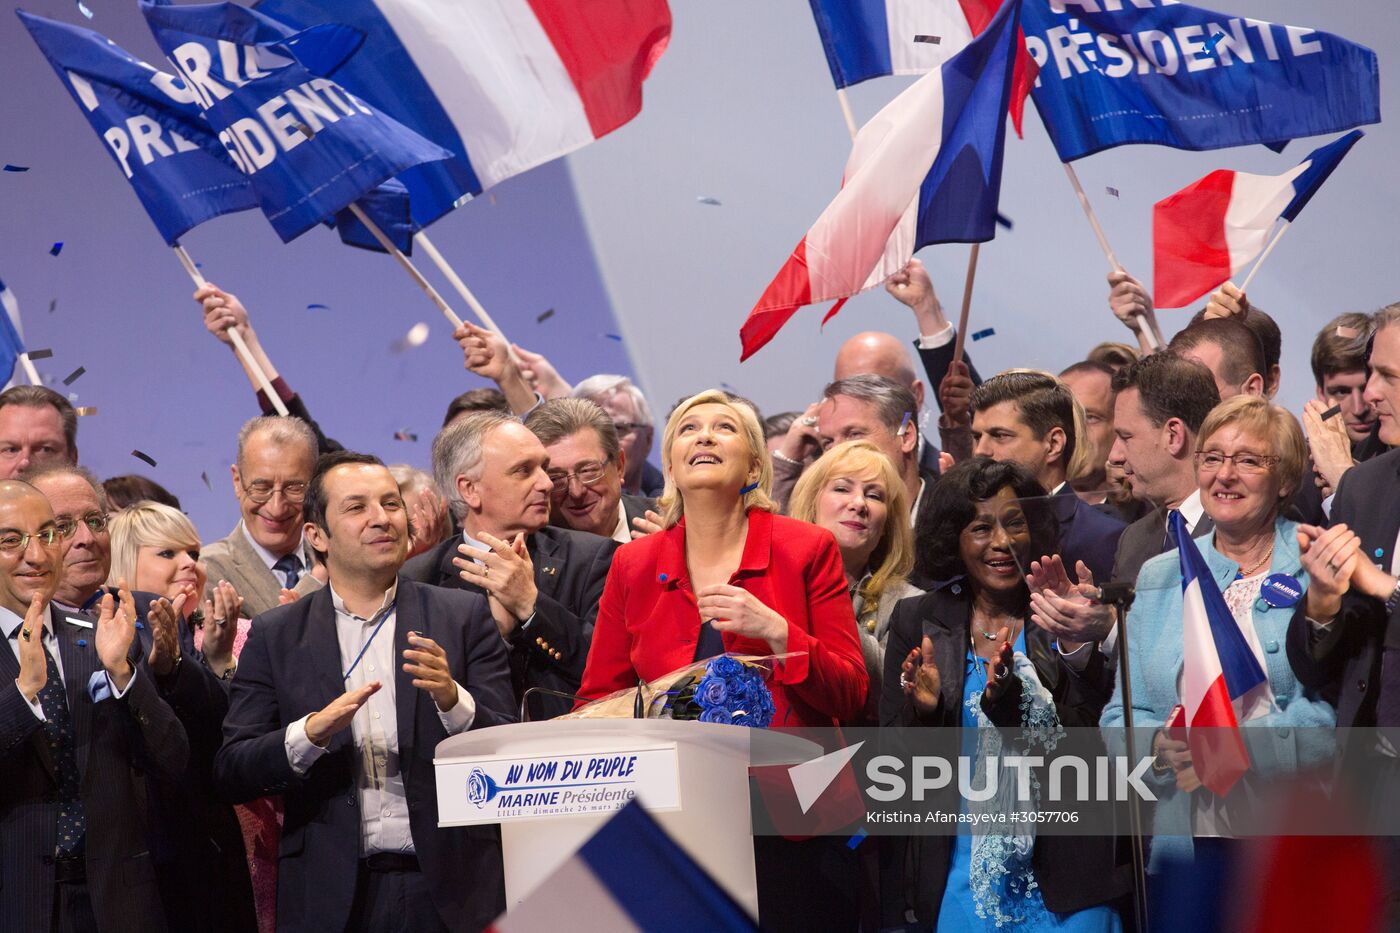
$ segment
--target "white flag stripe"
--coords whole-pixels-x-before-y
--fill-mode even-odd
[[[941,65],[969,43],[972,37],[967,21],[957,0],[886,0],[886,13],[892,73],[896,75],[921,75]],[[915,36],[933,36],[939,38],[939,43],[915,42]]]
[[[1188,724],[1212,685],[1221,675],[1222,671],[1212,638],[1201,592],[1201,581],[1195,578],[1183,593],[1183,665],[1181,673],[1180,694]]]
[[[1226,241],[1230,256],[1231,276],[1236,274],[1262,252],[1269,233],[1284,209],[1294,197],[1293,180],[1307,170],[1311,162],[1306,161],[1284,174],[1277,176],[1265,176],[1239,172],[1235,173],[1224,221]]]
[[[437,0],[375,0],[455,126],[481,182],[487,188],[508,177],[579,148],[595,139],[577,90],[550,39],[525,0],[478,0],[448,4]]]
[[[859,291],[885,255],[887,242],[908,212],[936,158],[940,146],[944,101],[941,69],[934,69],[896,98],[867,123],[858,134],[846,166],[844,187],[806,235],[806,254],[812,302],[842,297]],[[908,246],[900,265],[912,256],[912,234]]]
[[[498,933],[533,933],[544,930],[568,930],[580,928],[615,931],[619,933],[641,933],[640,929],[617,902],[610,891],[590,870],[586,862],[576,854],[563,863],[520,903],[509,908],[507,914],[490,928]]]

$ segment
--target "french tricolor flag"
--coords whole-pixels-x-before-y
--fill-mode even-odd
[[[803,238],[741,327],[742,361],[764,346],[802,305],[845,298],[878,285],[905,265],[917,249],[934,243],[987,241],[994,238],[1005,135],[1005,116],[1011,85],[1021,0],[1006,0],[986,28],[959,53],[909,87],[859,131],[847,162],[841,191]]]
[[[1249,767],[1249,758],[1238,723],[1269,711],[1274,706],[1271,688],[1258,657],[1236,622],[1179,511],[1171,513],[1170,527],[1179,551],[1183,593],[1183,659],[1181,698],[1193,767],[1202,784],[1218,797],[1224,797]]]
[[[1313,152],[1300,164],[1281,176],[1264,176],[1218,169],[1153,206],[1154,256],[1154,303],[1159,307],[1173,308],[1186,306],[1233,277],[1265,249],[1271,232],[1280,218],[1286,225],[1293,221],[1362,134],[1358,129]]]
[[[621,808],[596,834],[517,905],[488,928],[486,933],[536,933],[551,930],[606,930],[612,933],[640,933],[665,930],[703,930],[715,933],[758,933],[756,921],[675,842],[635,801]]]

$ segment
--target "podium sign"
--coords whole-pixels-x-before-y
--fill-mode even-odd
[[[650,811],[677,810],[681,805],[677,747],[673,742],[649,747],[583,754],[461,756],[436,759],[436,776],[440,826],[460,826],[509,821],[610,813],[636,797]]]

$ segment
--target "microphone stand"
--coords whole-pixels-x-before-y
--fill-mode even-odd
[[[1117,645],[1119,658],[1118,671],[1121,686],[1127,760],[1130,768],[1135,766],[1137,759],[1133,717],[1133,706],[1126,624],[1127,611],[1134,600],[1135,592],[1133,583],[1107,583],[1100,588],[1098,602],[1113,607],[1118,633]],[[1131,844],[1134,878],[1134,907],[1138,931],[1149,933],[1146,878],[1146,851],[1140,798],[1134,793],[1129,793],[1129,809]]]

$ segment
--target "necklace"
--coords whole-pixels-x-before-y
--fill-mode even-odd
[[[1267,565],[1271,558],[1274,550],[1274,543],[1271,542],[1267,551],[1261,560],[1248,569],[1241,568],[1238,574],[1238,578],[1242,579],[1252,576],[1263,567]]]

